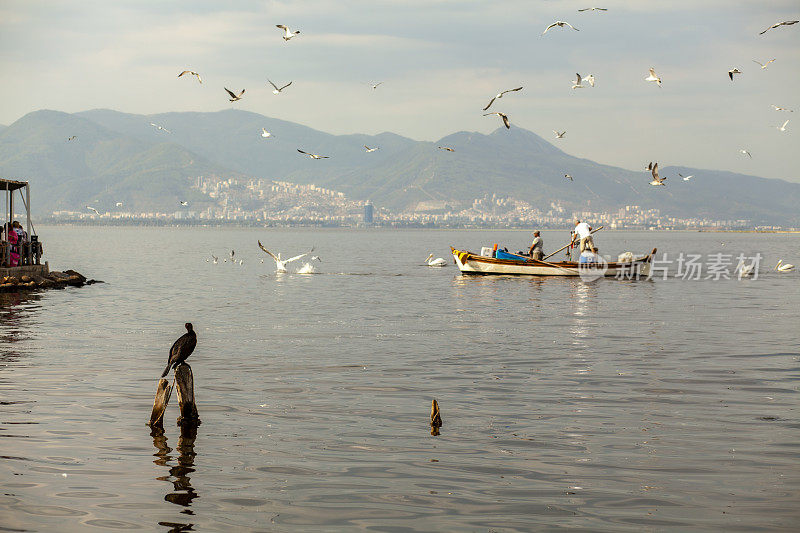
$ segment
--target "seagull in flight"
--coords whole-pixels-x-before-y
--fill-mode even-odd
[[[548,30],[552,28],[557,26],[561,28],[565,27],[563,26],[568,26],[572,29],[576,31],[580,31],[567,22],[561,21],[556,21],[545,29],[542,35],[546,34]]]
[[[766,69],[768,65],[776,60],[776,58],[774,58],[762,64],[761,62],[755,60],[751,60],[754,62],[758,64],[759,64],[761,69]]]
[[[496,99],[501,98],[505,94],[511,92],[519,91],[524,88],[522,87],[512,89],[503,91],[494,96],[483,110],[486,111],[493,103]]]
[[[733,68],[728,71],[728,74],[732,82],[734,79],[734,74],[741,74],[741,71],[737,68]]]
[[[783,26],[787,26],[795,24],[799,22],[798,20],[793,20],[789,21],[785,21],[774,24],[758,34],[762,35],[771,29],[778,28],[776,27]]]
[[[284,32],[283,38],[285,42],[287,42],[292,38],[300,33],[300,30],[292,31],[287,26],[280,24],[275,26],[285,31]]]
[[[582,88],[586,88],[582,84],[582,78],[580,74],[576,72],[577,81],[572,83],[572,89]]]
[[[288,87],[293,83],[291,81],[287,84],[279,88],[270,80],[268,78],[268,82],[272,85],[274,89],[272,92],[277,95],[281,93],[283,89],[284,89]]]
[[[171,131],[167,129],[162,126],[151,122],[150,125],[156,128],[161,131],[163,131],[167,133],[171,133]]]
[[[271,137],[272,134],[269,132],[264,128],[262,128],[262,132],[261,135],[263,138],[267,138]]]
[[[741,149],[738,151],[744,155],[746,155],[751,158],[752,158],[752,155],[750,153],[750,152],[745,149]]]
[[[275,260],[276,264],[276,272],[287,272],[286,265],[291,262],[295,261],[302,258],[314,251],[313,246],[310,251],[287,259],[281,259],[280,252],[276,255],[271,252],[265,248],[259,240],[258,243],[259,248],[270,256]]]
[[[231,91],[226,88],[225,87],[225,91],[230,95],[230,97],[229,101],[232,102],[240,100],[244,93],[245,93],[245,89],[241,89],[243,90],[238,94],[238,96]]]
[[[656,162],[655,164],[651,163],[648,166],[648,170],[650,170],[653,177],[653,180],[649,184],[653,186],[665,186],[664,182],[667,178],[661,178],[658,173],[658,163]]]
[[[492,113],[486,113],[482,116],[497,115],[502,119],[503,123],[507,129],[510,129],[510,122],[508,117],[506,114],[499,112],[496,112]]]
[[[371,148],[366,145],[364,145],[364,149],[365,148],[367,153],[370,153],[375,151],[379,149],[379,147],[377,147]],[[313,258],[312,259],[313,261]]]
[[[578,9],[578,12],[591,11],[605,11],[609,10],[607,8],[595,7],[590,7],[592,8],[588,8]]]
[[[681,175],[683,174],[678,173],[678,174],[683,180],[684,181],[688,181],[695,176],[692,175],[686,176]]]
[[[787,120],[780,126],[776,126],[777,129],[781,132],[785,132],[786,130],[786,125],[788,124],[789,120]]]
[[[784,111],[793,112],[793,110],[786,108],[781,107],[774,105],[771,106],[777,111]]]
[[[73,135],[71,136],[67,139],[67,141],[71,141],[76,139],[78,137],[74,135]]]
[[[565,134],[566,134],[566,130],[562,132],[559,132],[555,130],[553,130],[553,131],[556,136],[556,138],[560,139],[564,138]]]
[[[185,206],[184,207],[189,205],[189,202],[187,201],[181,201],[179,202],[181,206]]]
[[[449,152],[453,152],[456,151],[452,148],[444,146],[439,146],[438,148]]]
[[[594,87],[595,85],[595,77],[591,74],[590,74],[584,78],[583,79],[588,82],[591,87]]]
[[[382,82],[378,82],[374,84],[371,84],[371,86],[373,90],[377,89],[377,87],[384,83]]]
[[[198,82],[202,84],[202,80],[199,74],[196,72],[189,70],[184,70],[176,77],[180,77],[186,74],[189,74],[196,77],[198,81]]]
[[[298,152],[306,155],[313,159],[322,159],[329,158],[329,156],[322,156],[317,154],[309,153],[299,149],[297,149]]]
[[[654,68],[650,68],[649,71],[649,76],[645,78],[645,81],[649,81],[656,82],[659,87],[661,87],[661,78],[657,76],[654,70]]]
[[[99,216],[100,215],[99,211],[95,208],[91,206],[84,206],[88,209],[92,211],[97,215]]]
[[[574,181],[572,176],[569,174],[565,174],[564,176],[565,178],[571,180],[569,181]]]

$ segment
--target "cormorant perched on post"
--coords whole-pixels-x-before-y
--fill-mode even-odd
[[[171,347],[168,363],[161,377],[165,377],[171,369],[184,362],[193,352],[196,346],[197,340],[196,334],[191,323],[185,323],[185,328],[187,329],[187,333],[178,338]]]

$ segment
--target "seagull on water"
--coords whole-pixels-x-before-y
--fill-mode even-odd
[[[286,265],[291,262],[295,261],[304,257],[313,251],[313,246],[310,251],[293,257],[285,260],[280,258],[280,252],[276,255],[271,252],[265,248],[259,240],[258,243],[259,248],[270,256],[275,260],[276,264],[276,272],[287,272]]]
[[[329,156],[322,156],[317,154],[309,153],[299,149],[297,149],[297,151],[308,156],[313,159],[322,159],[329,158]]]
[[[565,178],[571,180],[569,181],[574,181],[572,176],[568,174],[565,174],[564,176]]]
[[[649,76],[645,78],[645,81],[649,81],[656,82],[659,87],[661,87],[661,78],[657,76],[654,70],[654,68],[650,68],[649,71]]]
[[[88,209],[92,211],[99,216],[100,215],[99,211],[95,208],[91,206],[84,206]]]
[[[486,107],[483,108],[484,111],[488,110],[488,109],[493,103],[496,99],[502,98],[503,95],[507,93],[512,92],[519,91],[523,89],[523,87],[520,87],[512,89],[503,91],[494,96],[489,102]]]
[[[67,141],[71,141],[76,139],[78,137],[74,135],[73,135],[71,136],[67,139]]]
[[[271,137],[272,134],[269,132],[264,128],[262,128],[262,132],[261,135],[263,138],[267,138]]]
[[[664,182],[667,178],[665,177],[661,178],[658,173],[658,163],[656,162],[655,164],[651,163],[648,166],[648,170],[650,170],[653,178],[649,184],[653,186],[665,186]]]
[[[590,7],[592,8],[588,8],[578,9],[578,12],[591,11],[605,11],[609,10],[607,8],[595,7]]]
[[[285,31],[284,32],[283,38],[285,42],[287,42],[292,38],[300,33],[300,30],[292,31],[287,26],[280,24],[275,26]]]
[[[784,111],[793,112],[793,110],[786,108],[781,107],[774,105],[771,106],[777,111]]]
[[[732,82],[734,79],[734,74],[741,74],[741,71],[737,68],[733,68],[728,71],[728,74]]]
[[[572,89],[582,88],[586,88],[582,84],[582,78],[580,74],[576,72],[577,81],[572,83]]]
[[[786,130],[786,125],[788,124],[789,120],[787,120],[780,126],[776,126],[777,129],[781,132],[785,132]]]
[[[681,175],[683,174],[678,173],[678,174],[683,180],[684,181],[688,181],[695,176],[692,175],[686,176]]]
[[[449,152],[453,152],[456,151],[452,148],[444,146],[439,146],[438,148],[442,150],[444,150]]]
[[[774,58],[762,64],[761,62],[755,60],[751,60],[754,62],[760,65],[761,69],[766,69],[768,65],[776,60],[776,58]]]
[[[794,265],[790,264],[784,264],[782,260],[783,259],[780,259],[778,264],[776,265],[775,270],[781,272],[788,272],[794,269]]]
[[[750,152],[745,149],[741,149],[738,151],[744,155],[746,155],[751,158],[752,158],[752,155],[750,153]]]
[[[123,204],[123,202],[116,202],[115,206],[117,207],[121,207]]]
[[[189,74],[196,77],[198,81],[198,82],[202,84],[202,80],[200,76],[197,72],[189,70],[184,70],[176,77],[180,77],[186,74]]]
[[[232,102],[240,100],[244,93],[245,93],[245,89],[242,89],[238,96],[231,91],[226,88],[224,88],[226,92],[230,95],[230,97],[229,101]]]
[[[548,30],[554,27],[558,26],[559,28],[563,28],[564,26],[568,26],[572,29],[576,31],[580,31],[567,22],[561,21],[556,21],[545,29],[542,35],[546,34]]]
[[[566,133],[566,130],[562,132],[559,132],[555,130],[553,130],[554,134],[555,134],[557,139],[563,139]]]
[[[274,89],[272,92],[277,95],[281,93],[283,89],[287,88],[288,87],[292,84],[292,80],[287,84],[279,88],[279,87],[275,85],[272,81],[268,79],[268,82],[272,85]]]
[[[506,114],[499,112],[495,112],[493,113],[486,113],[482,116],[494,115],[498,115],[502,119],[503,123],[507,129],[510,129],[510,122],[508,117]]]
[[[171,131],[167,129],[162,126],[151,122],[150,125],[156,128],[161,131],[163,131],[167,133],[171,133]]]
[[[370,153],[375,151],[379,149],[379,147],[377,147],[371,148],[366,145],[364,145],[364,149],[365,148],[367,153]]]
[[[758,34],[762,35],[771,29],[778,28],[776,27],[783,26],[787,26],[795,24],[799,22],[798,20],[793,20],[789,21],[785,21],[774,24]]]

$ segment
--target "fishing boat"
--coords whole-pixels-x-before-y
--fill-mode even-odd
[[[630,255],[625,261],[607,262],[603,259],[599,262],[585,263],[570,261],[547,261],[533,259],[527,256],[501,251],[491,252],[496,257],[481,255],[450,247],[456,264],[462,273],[467,274],[527,275],[536,276],[572,276],[591,279],[602,277],[616,277],[626,279],[639,279],[649,277],[652,260],[657,250],[654,248],[651,253],[644,256],[636,257]]]

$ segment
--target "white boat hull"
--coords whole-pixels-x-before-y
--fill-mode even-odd
[[[468,274],[495,275],[565,276],[589,278],[610,277],[619,277],[625,279],[641,279],[649,276],[651,261],[655,251],[648,255],[623,263],[580,264],[573,262],[547,262],[528,259],[524,261],[491,258],[453,249],[453,256],[456,264],[462,273]]]

